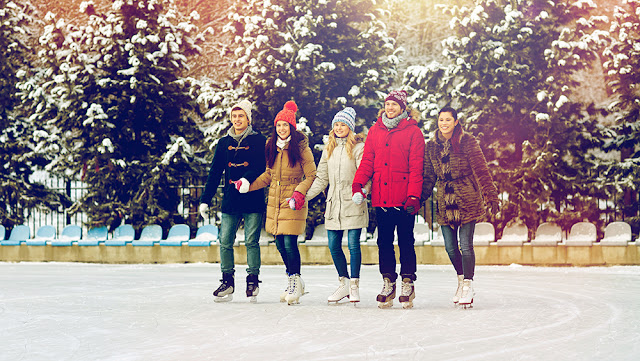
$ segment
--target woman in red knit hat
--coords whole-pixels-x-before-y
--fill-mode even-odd
[[[274,121],[274,129],[271,136],[267,141],[265,151],[267,167],[264,173],[251,184],[244,178],[236,182],[236,188],[242,193],[256,190],[269,186],[267,213],[265,228],[267,232],[275,236],[276,245],[285,265],[288,278],[288,285],[285,291],[281,296],[281,301],[290,304],[299,303],[299,298],[304,292],[304,284],[300,276],[301,262],[297,241],[298,235],[304,234],[308,210],[305,195],[313,183],[316,173],[316,168],[307,137],[301,132],[296,130],[296,119],[297,105],[292,101],[288,101],[277,115]]]

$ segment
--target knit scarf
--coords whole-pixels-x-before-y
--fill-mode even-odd
[[[437,131],[437,139],[442,148],[440,152],[440,164],[443,176],[445,212],[445,217],[452,226],[459,226],[461,223],[461,215],[456,200],[456,196],[453,181],[450,158],[451,158],[451,154],[452,144],[450,140],[444,139],[439,131]]]
[[[387,114],[383,112],[382,117],[382,121],[383,123],[389,130],[394,128],[398,126],[398,125],[402,119],[408,118],[408,114],[406,110],[404,110],[401,114],[391,119],[390,119],[385,115]]]
[[[289,138],[284,139],[284,140],[279,137],[278,137],[276,141],[276,145],[280,148],[283,149],[290,140],[291,138],[291,136],[287,137]]]
[[[234,129],[233,127],[228,130],[228,135],[232,137],[233,139],[237,141],[239,147],[241,143],[248,135],[249,135],[253,134],[253,130],[251,125],[247,125],[249,126],[240,134],[236,134]]]

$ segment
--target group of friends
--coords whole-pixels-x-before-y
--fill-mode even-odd
[[[355,132],[356,112],[349,106],[336,113],[317,168],[307,137],[296,129],[296,113],[298,108],[294,101],[288,101],[274,119],[272,135],[267,139],[252,128],[252,104],[244,99],[230,109],[231,127],[217,145],[205,188],[200,200],[200,211],[205,217],[223,174],[225,178],[221,207],[220,252],[222,277],[221,284],[213,293],[216,301],[230,301],[235,290],[233,245],[240,222],[244,220],[245,243],[247,250],[246,296],[254,303],[259,292],[260,250],[259,241],[265,206],[264,187],[269,187],[266,208],[265,230],[275,236],[275,243],[284,263],[287,276],[287,285],[279,300],[294,305],[306,291],[301,274],[301,261],[297,238],[305,232],[308,201],[326,190],[325,226],[328,237],[328,245],[338,276],[339,286],[328,298],[329,304],[347,298],[354,304],[360,301],[359,286],[361,263],[360,239],[362,230],[369,225],[367,197],[376,213],[378,236],[379,269],[383,280],[383,288],[377,298],[379,308],[393,307],[398,276],[401,280],[399,301],[405,309],[413,306],[417,268],[414,232],[415,217],[423,201],[429,198],[436,186],[437,222],[441,227],[447,253],[456,272],[458,280],[453,302],[467,307],[473,303],[473,284],[475,261],[473,238],[475,224],[484,218],[487,207],[492,213],[498,212],[498,195],[483,154],[475,137],[464,131],[455,109],[448,107],[441,109],[438,116],[438,128],[427,143],[418,125],[419,112],[407,107],[407,92],[395,89],[389,93],[366,137]],[[342,248],[342,241],[345,231],[350,255],[350,268]],[[394,244],[396,232],[399,251],[400,268],[398,274]]]

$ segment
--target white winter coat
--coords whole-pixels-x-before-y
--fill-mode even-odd
[[[354,176],[362,158],[365,143],[357,143],[353,149],[354,160],[349,158],[345,145],[346,139],[336,138],[337,143],[330,158],[324,149],[317,169],[316,177],[311,187],[307,193],[307,199],[312,199],[329,186],[326,199],[325,226],[326,230],[345,230],[363,228],[367,227],[369,222],[367,202],[357,205],[352,201],[352,184]],[[369,194],[370,183],[365,186]]]

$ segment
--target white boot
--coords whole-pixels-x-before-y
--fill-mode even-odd
[[[456,292],[452,299],[452,301],[456,304],[458,303],[460,298],[462,294],[463,285],[464,275],[457,275],[458,283]]]
[[[350,287],[349,294],[350,302],[356,304],[354,303],[360,302],[359,287],[359,278],[354,278],[350,279]]]
[[[402,285],[401,294],[398,301],[402,304],[403,308],[408,309],[413,307],[413,301],[415,298],[415,290],[413,280],[407,277],[402,279]]]
[[[459,304],[465,308],[470,307],[472,307],[474,295],[474,291],[472,283],[472,280],[468,279],[464,279],[463,281],[463,285],[462,294],[459,300]]]
[[[281,293],[280,298],[280,302],[286,302],[286,297],[288,294],[292,284],[292,276],[288,276],[287,282],[288,282],[286,289]]]
[[[346,297],[349,297],[350,288],[347,284],[348,278],[344,277],[339,277],[339,281],[340,283],[339,287],[335,290],[333,294],[328,297],[328,303],[332,303],[332,302],[336,303]]]
[[[303,286],[300,274],[296,274],[291,276],[291,280],[289,292],[286,297],[286,302],[290,305],[294,304],[299,303],[300,296],[303,294],[303,289],[302,291]]]

